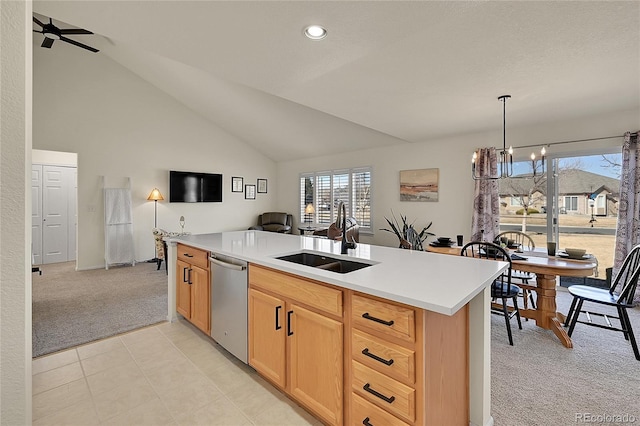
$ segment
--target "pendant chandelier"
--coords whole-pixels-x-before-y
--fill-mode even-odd
[[[496,174],[487,174],[479,175],[476,169],[476,162],[478,158],[477,151],[473,153],[472,160],[472,176],[474,180],[494,180],[508,178],[530,178],[545,173],[545,161],[546,151],[543,146],[541,150],[541,171],[539,172],[535,153],[531,153],[532,175],[523,175],[513,176],[513,147],[506,148],[506,100],[512,97],[509,95],[502,95],[497,98],[503,102],[503,145],[502,149],[498,154],[498,169]]]

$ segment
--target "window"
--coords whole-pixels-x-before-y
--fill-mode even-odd
[[[565,211],[577,211],[578,209],[578,197],[576,196],[565,196],[564,199],[564,207]]]
[[[371,231],[372,224],[371,215],[371,167],[358,168],[310,173],[304,173],[300,175],[300,218],[302,223],[311,223],[321,225],[328,225],[336,220],[338,206],[341,201],[345,203],[347,215],[355,218],[364,232]],[[313,204],[315,213],[311,215],[305,213],[305,209],[308,204]]]
[[[523,206],[522,199],[519,197],[512,197],[514,196],[510,197],[510,205],[513,206]]]

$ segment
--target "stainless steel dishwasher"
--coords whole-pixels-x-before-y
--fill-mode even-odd
[[[212,252],[209,258],[211,266],[211,337],[219,344],[243,362],[248,363],[248,340],[247,336],[248,318],[248,312],[247,308],[248,300],[247,263],[240,260]]]

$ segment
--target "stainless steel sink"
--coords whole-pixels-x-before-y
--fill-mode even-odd
[[[367,263],[354,261],[331,257],[323,255],[305,252],[301,252],[275,258],[281,260],[298,264],[335,272],[343,274],[371,266],[371,264]]]

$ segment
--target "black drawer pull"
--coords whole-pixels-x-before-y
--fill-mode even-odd
[[[385,360],[385,359],[378,356],[369,352],[368,348],[366,348],[362,350],[362,354],[371,358],[388,366],[392,365],[394,361],[393,359]]]
[[[291,332],[291,315],[293,314],[293,310],[287,312],[287,336],[290,336],[294,334],[292,330]]]
[[[362,314],[362,317],[369,320],[383,324],[388,326],[392,326],[394,323],[394,321],[393,320],[389,321],[386,321],[369,315],[368,311],[367,313]]]
[[[369,422],[369,417],[367,417],[363,420],[362,424],[366,426],[375,426]]]
[[[188,253],[184,253],[183,256],[188,258],[192,258],[194,256]]]
[[[364,390],[383,400],[388,403],[393,403],[391,402],[395,401],[395,396],[387,397],[384,395],[370,388],[370,384],[366,383],[363,387],[363,391]]]
[[[279,310],[283,307],[281,306],[277,306],[275,309],[275,329],[278,330],[282,328],[282,327],[279,323]]]
[[[183,282],[188,284],[189,282],[189,277],[188,279],[187,274],[188,269],[187,267],[183,267]]]

